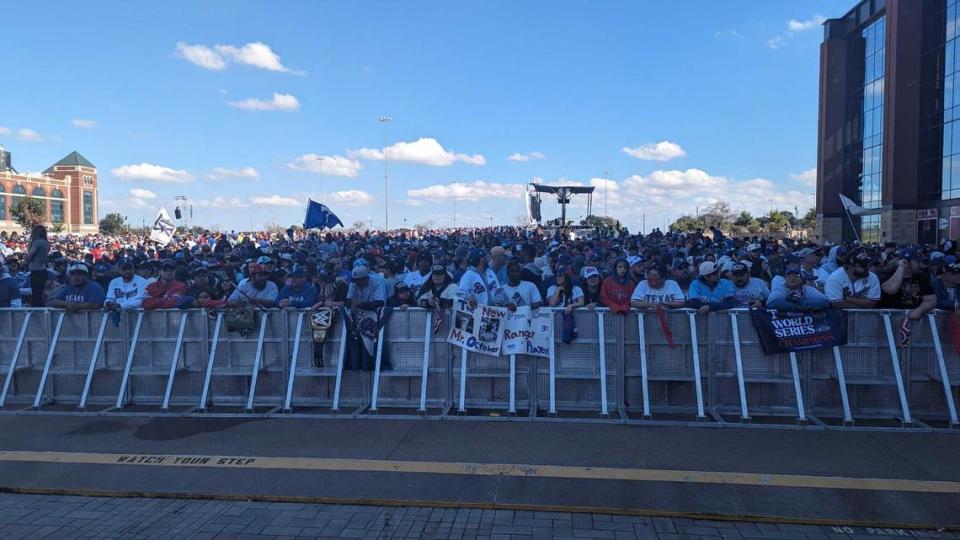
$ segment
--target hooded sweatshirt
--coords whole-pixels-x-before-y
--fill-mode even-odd
[[[630,309],[630,300],[636,285],[630,278],[629,274],[621,278],[616,275],[611,276],[605,279],[602,284],[600,293],[601,301],[604,305],[616,313],[627,313]],[[627,262],[622,257],[616,261],[622,261]]]

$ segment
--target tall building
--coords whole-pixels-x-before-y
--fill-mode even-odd
[[[0,231],[13,232],[23,230],[13,219],[11,212],[23,198],[29,196],[43,201],[46,206],[47,225],[52,227],[63,226],[63,232],[78,233],[94,233],[98,231],[98,180],[96,167],[76,151],[68,155],[47,169],[41,174],[26,173],[22,174],[12,168],[10,154],[0,147],[0,154],[4,155],[0,168]]]
[[[933,243],[947,238],[960,239],[960,73],[960,51],[958,45],[958,0],[862,0],[843,17],[826,20],[820,54],[820,90],[817,193],[818,232],[822,240],[853,240],[858,234],[863,242]],[[849,219],[837,195],[842,193],[867,210],[863,215]]]

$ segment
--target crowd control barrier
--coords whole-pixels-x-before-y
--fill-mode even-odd
[[[345,325],[338,313],[317,355],[308,311],[274,309],[260,312],[257,329],[243,335],[225,330],[223,315],[200,310],[126,311],[118,320],[101,311],[69,312],[51,309],[1,309],[0,314],[0,408],[117,411],[327,412],[357,414],[419,413],[432,415],[485,413],[532,416],[608,417],[622,419],[683,419],[730,422],[807,422],[847,425],[881,422],[957,427],[957,403],[960,398],[960,359],[948,337],[948,313],[935,312],[912,325],[913,334],[907,346],[898,346],[895,334],[904,312],[877,310],[849,310],[847,346],[765,356],[746,309],[699,315],[689,310],[666,311],[664,321],[653,311],[616,315],[604,309],[574,311],[578,335],[571,344],[562,343],[556,330],[549,359],[524,355],[490,356],[467,352],[445,341],[451,316],[448,312],[439,331],[434,333],[434,313],[420,309],[396,310],[381,332],[374,371],[345,371]],[[561,328],[562,312],[554,311],[554,328]]]

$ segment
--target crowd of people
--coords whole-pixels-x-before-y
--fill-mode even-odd
[[[793,310],[819,310],[829,308],[878,308],[908,310],[908,320],[918,320],[933,309],[956,310],[960,305],[958,247],[948,240],[937,246],[859,245],[833,245],[788,239],[728,236],[718,229],[679,234],[654,231],[644,236],[609,231],[576,233],[512,227],[376,232],[288,232],[284,234],[221,232],[178,235],[166,246],[135,235],[49,235],[43,226],[35,226],[29,235],[0,235],[3,264],[0,276],[0,307],[43,306],[73,310],[105,309],[119,313],[132,309],[217,308],[246,305],[300,309],[341,305],[368,310],[382,306],[448,308],[456,301],[509,307],[606,308],[621,314],[633,309],[690,308],[701,314],[738,307],[762,307]]]

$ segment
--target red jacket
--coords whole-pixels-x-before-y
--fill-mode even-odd
[[[188,289],[185,284],[176,280],[172,280],[166,288],[159,279],[148,286],[146,290],[148,297],[143,302],[142,306],[144,310],[157,309],[172,309],[177,307]]]
[[[617,313],[627,313],[630,309],[630,301],[635,285],[632,280],[627,279],[626,283],[622,285],[613,277],[607,277],[603,282],[601,286],[601,300],[604,306]]]

